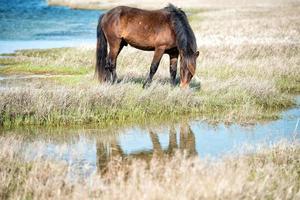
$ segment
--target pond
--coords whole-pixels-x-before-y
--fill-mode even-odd
[[[64,161],[70,165],[70,172],[77,174],[89,175],[98,170],[103,170],[111,159],[118,157],[122,157],[128,159],[136,158],[149,160],[155,155],[163,156],[166,155],[170,156],[177,151],[181,151],[189,155],[195,155],[204,158],[208,157],[218,159],[225,155],[229,155],[240,153],[241,147],[245,145],[252,145],[255,152],[255,145],[271,145],[282,140],[292,141],[299,138],[299,134],[300,128],[297,124],[300,118],[300,96],[296,97],[298,106],[282,113],[280,119],[274,121],[245,126],[237,124],[226,125],[222,123],[213,126],[205,121],[198,120],[184,121],[174,124],[170,123],[150,126],[135,125],[127,127],[113,127],[104,129],[96,128],[90,128],[68,129],[64,128],[54,129],[29,129],[11,130],[1,131],[2,137],[17,135],[28,136],[22,146],[22,156],[29,160],[39,158]]]
[[[98,18],[102,11],[73,10],[65,7],[47,6],[46,0],[0,0],[0,53],[10,53],[19,49],[43,48],[66,47],[77,46],[83,43],[92,43],[94,44],[96,36],[96,29]]]

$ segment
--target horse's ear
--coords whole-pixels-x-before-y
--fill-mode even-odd
[[[196,58],[197,57],[199,56],[199,52],[198,50],[195,54]]]

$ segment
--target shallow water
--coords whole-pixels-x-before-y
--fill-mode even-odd
[[[282,113],[281,119],[275,121],[248,126],[243,126],[238,124],[224,125],[226,124],[211,125],[204,121],[198,120],[185,121],[175,124],[164,124],[156,126],[141,126],[137,125],[128,127],[117,128],[99,129],[82,128],[78,129],[29,129],[2,131],[2,137],[18,134],[23,136],[27,134],[28,138],[23,145],[21,155],[30,160],[38,158],[60,160],[67,162],[70,166],[70,173],[80,175],[88,175],[96,171],[105,169],[107,162],[114,157],[133,158],[139,158],[149,160],[154,155],[162,156],[171,154],[177,151],[182,151],[189,155],[196,155],[202,158],[208,157],[219,158],[224,155],[240,153],[241,147],[245,145],[271,145],[283,140],[291,141],[300,138],[300,127],[296,125],[300,118],[300,95],[297,99],[298,106],[294,108]],[[256,151],[253,147],[250,151]]]
[[[46,0],[0,0],[0,53],[9,53],[18,49],[41,48],[47,48],[72,46],[94,40],[96,37],[96,29],[98,18],[102,11],[73,10],[65,7],[47,6]]]
[[[75,38],[72,40],[29,40],[25,41],[19,40],[0,41],[0,54],[11,53],[15,52],[16,50],[37,49],[61,48],[64,47],[79,47],[83,46],[84,47],[89,46],[87,47],[94,46],[96,43],[96,39],[89,38],[85,39],[75,39]]]

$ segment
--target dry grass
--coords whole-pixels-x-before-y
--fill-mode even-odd
[[[300,147],[298,142],[290,143],[283,142],[275,145],[271,148],[262,148],[256,153],[237,156],[228,156],[218,160],[204,160],[197,157],[187,157],[178,153],[174,157],[154,158],[148,164],[142,160],[133,160],[124,164],[122,160],[117,158],[111,161],[109,169],[106,175],[102,176],[96,173],[84,178],[78,178],[71,171],[69,164],[64,161],[52,160],[46,160],[41,157],[32,160],[24,160],[22,146],[24,142],[22,138],[13,136],[0,137],[0,199],[7,199],[130,199],[300,199],[300,176],[299,172],[300,166]]]
[[[163,118],[178,117],[185,115],[197,115],[212,121],[243,122],[254,122],[258,120],[273,119],[277,117],[279,112],[294,105],[293,96],[300,93],[300,44],[299,40],[300,30],[300,9],[299,4],[288,4],[278,7],[254,7],[220,8],[216,10],[199,11],[195,10],[188,12],[191,23],[197,37],[197,42],[201,53],[198,61],[197,75],[201,81],[201,91],[188,90],[183,91],[178,88],[172,88],[169,84],[169,64],[168,57],[164,56],[152,86],[145,90],[140,89],[149,71],[149,67],[153,52],[144,52],[128,47],[123,50],[118,58],[118,66],[117,71],[120,83],[116,85],[103,85],[99,86],[93,78],[95,54],[94,45],[71,49],[33,50],[17,52],[14,58],[0,58],[0,64],[7,66],[0,68],[0,73],[6,75],[19,74],[28,76],[28,79],[17,80],[13,79],[2,81],[0,103],[1,119],[2,124],[50,124],[81,123],[135,120],[147,118],[159,119]],[[51,75],[52,76],[41,80],[27,75]]]
[[[92,77],[88,75],[79,78],[79,84],[75,78],[75,83],[68,82],[66,86],[62,86],[69,80],[65,77],[46,81],[42,79],[39,83],[34,79],[26,85],[18,86],[12,86],[0,88],[0,104],[1,116],[0,121],[3,126],[39,124],[71,124],[100,123],[104,124],[112,122],[117,123],[126,123],[132,121],[140,121],[153,119],[160,120],[167,118],[181,118],[188,115],[199,115],[206,118],[211,121],[218,120],[229,122],[236,122],[251,123],[257,120],[268,119],[273,119],[281,109],[287,108],[293,105],[293,101],[290,95],[281,92],[276,87],[275,83],[268,81],[259,82],[254,78],[238,78],[221,81],[217,79],[204,82],[202,91],[182,90],[179,87],[175,88],[158,80],[153,83],[150,88],[143,90],[139,81],[124,78],[124,82],[114,85],[97,85],[96,81],[91,81]],[[53,81],[57,83],[55,87]],[[70,82],[74,81],[72,77]]]
[[[23,87],[18,87],[7,89],[1,89],[1,99],[0,107],[2,112],[1,116],[3,125],[32,124],[78,124],[95,122],[98,123],[106,123],[111,121],[118,122],[141,121],[147,119],[159,119],[165,117],[170,116],[170,113],[177,115],[184,115],[184,113],[190,113],[197,109],[200,105],[200,97],[191,91],[182,91],[178,88],[173,90],[169,85],[153,84],[147,91],[131,83],[125,83],[117,85],[104,85],[100,87],[94,86],[82,87],[73,89],[69,87],[54,86],[38,88],[31,87],[26,89]]]

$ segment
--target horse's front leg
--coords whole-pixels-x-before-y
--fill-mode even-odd
[[[165,47],[160,47],[155,49],[154,56],[151,64],[150,71],[150,72],[146,81],[143,86],[143,88],[144,88],[149,85],[152,81],[153,77],[157,70],[161,59],[165,51]]]

